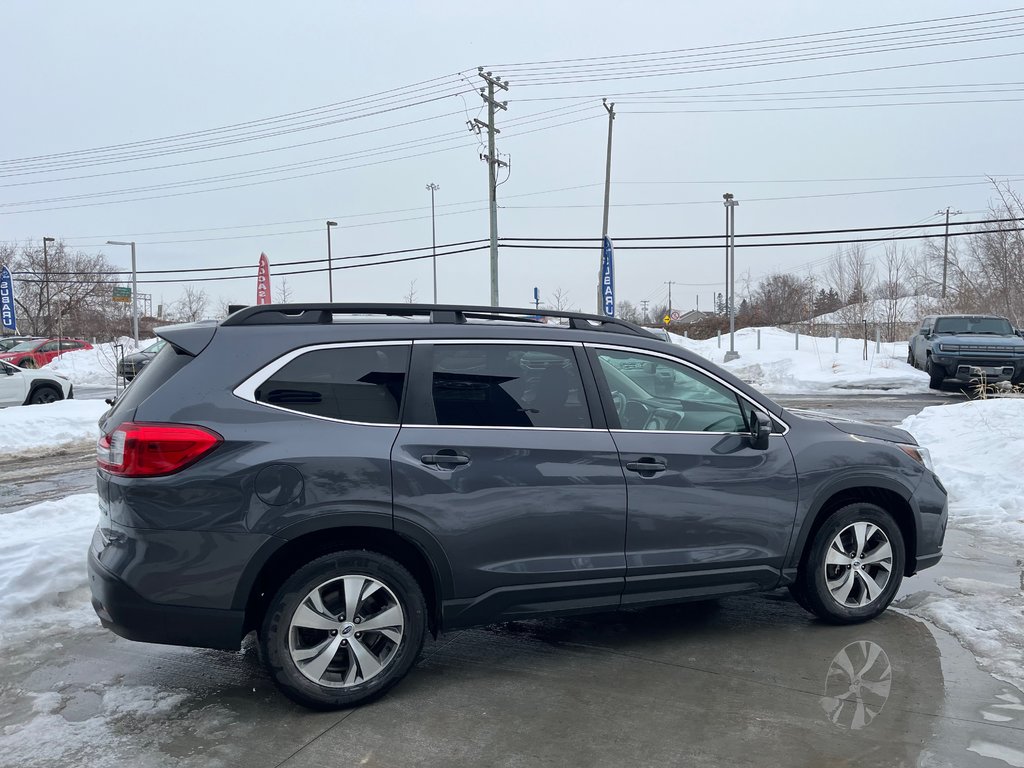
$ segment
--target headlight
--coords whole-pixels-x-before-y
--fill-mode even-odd
[[[939,344],[938,347],[938,351],[943,352],[956,352],[960,350],[959,345]]]
[[[934,472],[934,467],[929,450],[919,445],[901,444],[896,446],[909,456],[922,464],[931,471]]]

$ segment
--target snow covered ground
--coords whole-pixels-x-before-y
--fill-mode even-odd
[[[95,441],[99,436],[97,421],[109,407],[101,400],[65,400],[47,404],[0,409],[0,427],[5,437],[0,444],[0,456],[9,455],[22,456],[44,454],[70,444]]]
[[[153,340],[143,340],[137,348],[132,337],[122,337],[113,342],[93,345],[93,349],[67,352],[43,368],[57,372],[69,379],[76,385],[111,385],[115,383],[117,362],[121,354],[128,355],[150,344]]]
[[[722,334],[720,347],[717,339],[693,340],[671,333],[675,342],[726,368],[740,378],[767,394],[859,394],[873,392],[896,394],[924,392],[928,390],[928,375],[905,363],[908,351],[906,342],[882,344],[879,352],[873,340],[868,342],[866,361],[864,339],[840,338],[838,354],[835,339],[800,335],[798,342],[795,334],[774,327],[741,329],[735,333],[735,348],[740,358],[725,364],[724,357],[729,348],[729,334]],[[760,350],[757,342],[760,332]]]
[[[930,596],[911,611],[951,633],[980,660],[981,667],[1024,691],[1024,503],[1024,443],[1019,436],[1018,425],[1024,422],[1024,398],[999,398],[939,407],[930,407],[900,424],[931,452],[937,473],[950,494],[950,526],[971,532],[985,549],[1015,557],[1022,576],[1019,587],[965,578],[944,578],[938,582],[951,594]]]

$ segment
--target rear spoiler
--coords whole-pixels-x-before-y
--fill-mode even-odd
[[[212,339],[219,325],[219,321],[201,321],[201,322],[181,324],[161,327],[154,330],[155,334],[169,343],[179,352],[187,354],[194,357],[204,350]]]

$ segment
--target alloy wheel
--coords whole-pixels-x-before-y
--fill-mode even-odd
[[[836,603],[846,608],[862,608],[871,604],[881,596],[892,577],[893,559],[892,546],[883,529],[873,523],[862,521],[846,526],[833,539],[827,550],[825,558],[825,581],[829,592]]]

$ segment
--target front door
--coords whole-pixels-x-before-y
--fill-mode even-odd
[[[27,387],[24,374],[14,368],[0,362],[0,407],[23,405],[27,395]]]
[[[627,576],[622,605],[765,588],[777,585],[796,513],[797,483],[793,457],[782,434],[772,434],[767,449],[756,449],[751,445],[746,415],[755,405],[709,373],[671,357],[608,347],[593,347],[590,352],[626,478],[628,499],[626,548]]]
[[[617,606],[624,581],[625,483],[611,434],[596,421],[601,418],[592,379],[581,376],[582,347],[568,344],[465,342],[415,344],[406,414],[392,453],[395,529],[416,540],[429,539],[444,553],[450,569],[450,584],[441,584],[445,624],[449,627],[554,610],[574,611]]]

